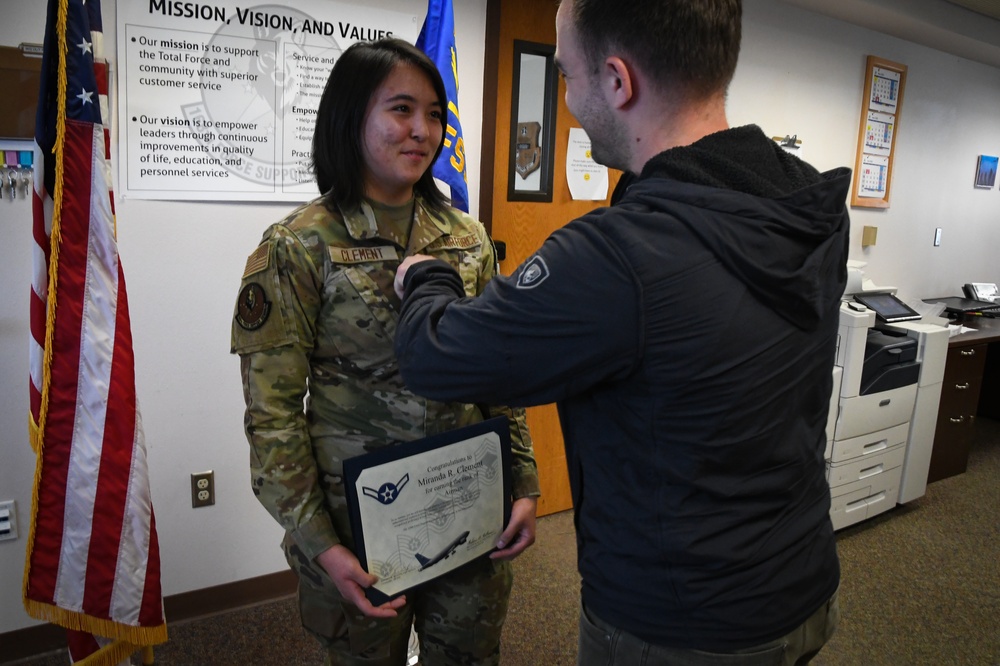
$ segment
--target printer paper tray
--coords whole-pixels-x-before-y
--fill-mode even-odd
[[[866,434],[855,438],[834,441],[829,459],[833,463],[841,463],[856,458],[867,457],[906,443],[909,432],[909,423],[904,423],[884,430]]]
[[[898,388],[868,395],[842,399],[840,407],[840,412],[835,433],[835,440],[849,439],[910,422],[917,392],[917,383]]]

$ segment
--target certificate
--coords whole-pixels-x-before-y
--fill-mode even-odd
[[[376,451],[344,461],[345,485],[356,554],[363,568],[380,579],[365,592],[376,606],[495,549],[495,543],[510,517],[511,499],[509,424],[506,417],[497,417],[471,426]]]

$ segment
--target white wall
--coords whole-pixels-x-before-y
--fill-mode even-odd
[[[902,297],[909,300],[958,294],[964,282],[1000,282],[1000,263],[994,256],[1000,245],[1000,191],[972,187],[978,154],[1000,155],[1000,69],[950,55],[770,0],[744,0],[744,35],[740,63],[729,94],[728,112],[731,125],[757,122],[769,136],[799,135],[805,159],[822,170],[844,165],[854,168],[866,57],[873,55],[908,66],[902,110],[899,120],[888,210],[852,208],[851,258],[867,262],[866,275],[878,284],[898,286]],[[877,244],[864,250],[859,243],[864,225],[878,227]],[[942,246],[932,247],[935,227],[942,227]]]
[[[799,134],[807,159],[823,170],[844,164],[853,167],[866,54],[877,55],[909,66],[889,211],[853,210],[851,258],[869,260],[868,277],[920,297],[957,293],[963,281],[1000,281],[1000,264],[991,255],[1000,244],[1000,191],[972,188],[977,154],[1000,154],[1000,71],[768,0],[745,0],[744,47],[728,105],[732,125],[756,122],[770,135]],[[228,354],[230,319],[243,265],[265,226],[281,217],[289,205],[249,205],[118,200],[120,254],[128,282],[139,395],[144,421],[162,561],[164,594],[171,595],[285,569],[277,544],[281,532],[253,498],[249,485],[247,448],[242,432],[242,403],[237,360]],[[28,293],[31,267],[30,206],[20,200],[0,202],[0,419],[0,500],[16,499],[22,535],[26,532],[34,462],[27,440]],[[487,0],[456,0],[460,61],[462,122],[468,149],[472,207],[478,209],[483,52]],[[23,612],[20,601],[25,540],[0,542],[0,634],[36,623]],[[42,41],[44,2],[6,3],[0,45]],[[216,471],[217,505],[197,510],[190,509],[189,473],[208,469]],[[379,0],[387,8],[424,14],[424,0]],[[878,245],[862,251],[859,241],[862,224],[879,226]],[[105,26],[115,26],[114,3],[105,0]],[[943,246],[932,248],[933,229],[943,227]],[[108,45],[114,47],[113,30],[108,28]]]

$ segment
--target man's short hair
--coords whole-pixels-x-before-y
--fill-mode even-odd
[[[680,87],[694,97],[704,97],[726,89],[735,71],[740,47],[742,5],[741,0],[628,0],[573,0],[572,16],[581,46],[590,65],[595,69],[604,58],[615,53],[625,54],[664,91]]]
[[[370,101],[378,89],[398,64],[411,64],[428,76],[441,106],[442,143],[436,147],[435,160],[440,153],[447,125],[447,95],[441,75],[435,65],[422,51],[400,39],[389,38],[371,42],[358,42],[347,48],[334,64],[319,104],[312,144],[312,167],[320,192],[330,207],[339,206],[347,210],[357,207],[363,199],[365,166],[362,145],[366,115]],[[414,187],[414,192],[433,208],[445,208],[449,201],[436,185],[429,167]]]

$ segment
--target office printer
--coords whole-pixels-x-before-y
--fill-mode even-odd
[[[948,333],[946,326],[919,318],[888,322],[879,320],[874,310],[854,300],[856,294],[895,294],[895,287],[879,287],[863,276],[863,262],[848,262],[848,285],[841,307],[833,394],[827,430],[827,477],[831,487],[831,517],[835,530],[854,524],[924,495],[947,353]]]
[[[860,391],[860,395],[882,392],[917,383],[919,378],[920,362],[917,358],[918,344],[916,339],[899,332],[873,328],[868,331],[862,368]]]

